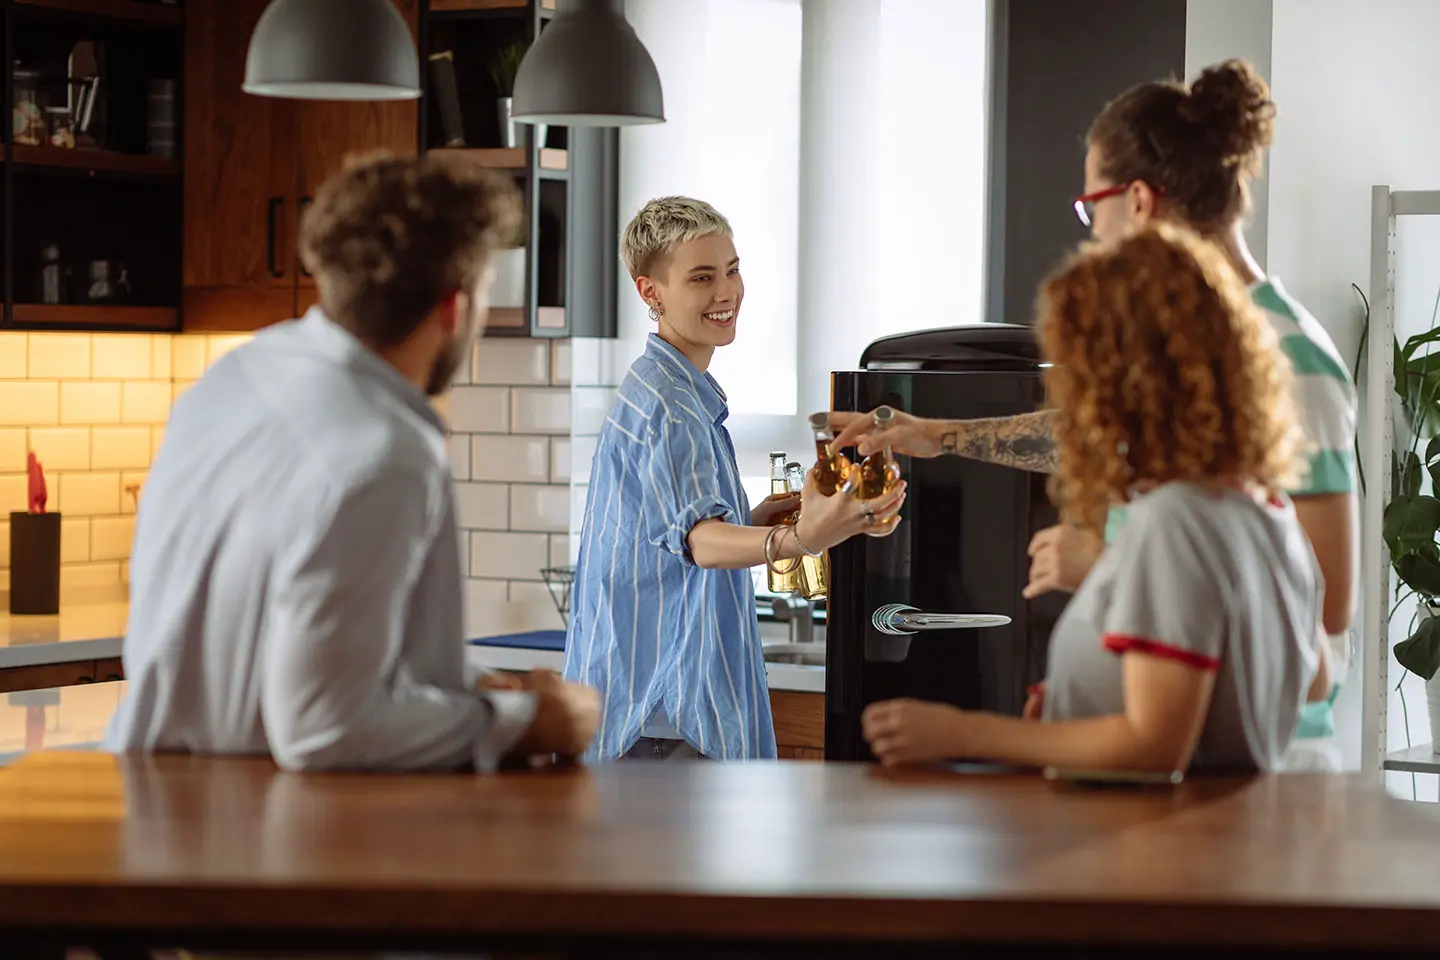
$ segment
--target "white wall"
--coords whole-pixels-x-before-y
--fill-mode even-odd
[[[1368,288],[1370,189],[1376,183],[1403,189],[1440,189],[1440,59],[1434,55],[1440,33],[1440,4],[1430,0],[1273,0],[1271,83],[1280,112],[1270,166],[1268,266],[1329,330],[1344,356],[1354,360],[1361,324],[1350,282]],[[1403,336],[1429,321],[1409,306],[1433,297],[1440,274],[1440,237],[1433,232],[1414,243],[1431,245],[1423,251],[1412,246],[1403,256],[1418,268],[1401,277],[1399,326]],[[1351,674],[1338,709],[1348,763],[1359,766],[1359,676]],[[1415,743],[1429,739],[1421,688],[1412,677],[1405,686]],[[1390,748],[1406,745],[1401,699],[1392,693],[1390,707]],[[1391,774],[1391,784],[1409,794],[1410,777]],[[1421,788],[1434,797],[1434,777],[1420,777]],[[1401,673],[1392,661],[1392,686]]]
[[[1185,76],[1192,80],[1207,66],[1232,58],[1249,61],[1268,81],[1271,77],[1273,6],[1272,0],[1188,0],[1186,12]],[[1268,232],[1268,157],[1265,166],[1251,186],[1252,210],[1247,222],[1247,240],[1258,262],[1264,267],[1267,262]]]
[[[865,345],[885,334],[982,320],[987,19],[988,0],[627,0],[626,14],[657,63],[666,97],[667,124],[621,131],[621,225],[647,198],[678,191],[713,201],[732,221],[748,290],[736,344],[717,352],[712,371],[730,395],[729,424],[752,496],[764,493],[770,449],[783,449],[804,462],[811,447],[804,417],[829,405],[829,373],[854,367]],[[652,327],[628,285],[620,292],[618,364],[629,365]]]

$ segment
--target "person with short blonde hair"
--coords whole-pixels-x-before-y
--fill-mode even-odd
[[[1065,521],[1099,535],[1111,504],[1129,502],[1129,520],[1076,592],[1053,630],[1041,722],[907,700],[874,703],[864,711],[863,728],[873,753],[886,764],[965,758],[1086,770],[1182,771],[1190,767],[1264,771],[1278,768],[1298,727],[1304,702],[1327,688],[1326,661],[1315,641],[1322,629],[1323,583],[1314,553],[1285,490],[1294,484],[1301,436],[1292,395],[1292,374],[1277,346],[1276,332],[1218,249],[1183,228],[1160,224],[1088,248],[1043,284],[1038,329],[1054,406],[1058,467],[1051,481]]]
[[[604,716],[589,759],[703,757],[722,760],[775,758],[777,751],[749,568],[769,562],[788,566],[860,532],[886,534],[896,526],[883,524],[904,502],[903,488],[867,504],[844,496],[824,497],[808,482],[794,526],[775,523],[798,505],[792,498],[749,507],[726,423],[726,395],[707,369],[715,350],[733,342],[745,290],[730,224],[710,203],[673,195],[652,200],[635,215],[621,235],[621,257],[656,329],[625,378],[601,431],[593,461],[574,583],[564,665],[565,678],[600,689]]]

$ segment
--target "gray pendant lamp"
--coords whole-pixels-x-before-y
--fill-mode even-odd
[[[367,101],[415,99],[421,95],[419,66],[414,37],[392,0],[272,0],[258,21],[250,41],[242,90],[255,95],[293,99]]]
[[[654,61],[624,16],[624,0],[558,0],[557,14],[528,50],[517,72],[513,86],[512,119],[519,122],[573,126],[610,127],[665,122],[660,79]]]

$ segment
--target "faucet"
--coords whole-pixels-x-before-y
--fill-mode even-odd
[[[775,619],[789,622],[790,644],[808,644],[814,642],[814,604],[799,593],[774,598],[772,607]]]

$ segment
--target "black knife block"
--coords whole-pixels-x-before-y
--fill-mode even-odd
[[[42,513],[12,512],[10,516],[10,569],[9,612],[13,615],[54,615],[59,613],[60,574],[61,514],[52,512]]]

